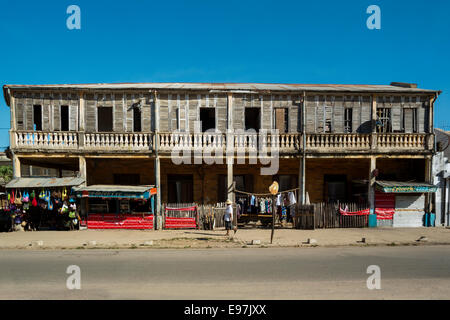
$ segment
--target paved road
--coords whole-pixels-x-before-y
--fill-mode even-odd
[[[0,299],[342,299],[448,299],[450,295],[450,246],[422,246],[418,247],[287,248],[179,250],[78,250],[56,251],[0,250]],[[67,290],[66,285],[67,276],[66,270],[69,265],[78,265],[81,270],[81,290]],[[367,290],[366,281],[369,276],[366,272],[368,265],[378,265],[381,269],[381,290]]]

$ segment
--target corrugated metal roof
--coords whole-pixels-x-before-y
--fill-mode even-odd
[[[170,90],[222,90],[273,91],[337,91],[360,92],[438,92],[438,90],[432,90],[416,88],[407,88],[398,86],[386,85],[361,85],[339,84],[287,84],[265,83],[158,83],[107,83],[85,84],[58,84],[36,85],[4,85],[4,89],[96,89],[115,89],[119,90],[132,89],[141,89],[150,90],[152,89],[161,90],[165,89]]]
[[[259,83],[161,83],[156,82],[152,83],[106,83],[84,84],[54,84],[32,85],[11,84],[11,85],[3,85],[4,97],[7,105],[10,106],[9,89],[36,90],[134,90],[182,90],[205,91],[218,92],[216,91],[241,92],[304,92],[338,92],[361,93],[433,93],[440,94],[442,91],[417,88],[411,88],[402,86],[384,85],[363,85],[341,84],[293,84]]]
[[[12,180],[6,184],[6,188],[45,188],[60,187],[77,186],[84,183],[84,178],[75,177],[53,178],[41,177],[39,178],[16,178]]]
[[[155,186],[151,185],[132,186],[124,185],[91,185],[89,186],[73,187],[73,191],[78,192],[88,191],[89,192],[128,192],[143,193],[148,191]]]

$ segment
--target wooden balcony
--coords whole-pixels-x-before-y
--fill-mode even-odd
[[[294,155],[302,153],[303,143],[303,137],[301,133],[268,134],[234,133],[230,134],[216,133],[193,133],[163,132],[156,135],[150,132],[142,133],[95,133],[73,132],[11,131],[11,148],[15,151],[33,152],[37,151],[52,152],[90,153],[94,152],[115,153],[152,153],[156,150],[154,143],[157,143],[158,152],[169,153],[176,149],[180,150],[221,152],[225,154],[227,147],[233,147],[235,152],[241,154],[256,154],[262,151],[271,152],[277,152],[281,155]],[[321,154],[376,153],[386,154],[397,153],[428,153],[433,150],[434,142],[434,134],[419,134],[392,133],[384,134],[330,134],[306,134],[305,141],[306,153],[311,154],[317,153]]]
[[[162,152],[169,152],[177,148],[177,150],[185,150],[220,151],[225,153],[227,149],[227,139],[230,139],[230,146],[234,148],[235,152],[246,153],[257,153],[259,145],[261,150],[270,152],[275,149],[280,153],[298,153],[301,146],[301,134],[257,135],[259,134],[239,133],[228,134],[218,133],[166,133],[158,133],[158,150]]]

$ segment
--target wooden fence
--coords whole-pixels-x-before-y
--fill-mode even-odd
[[[364,203],[359,204],[355,203],[317,203],[309,205],[297,205],[295,217],[295,228],[300,229],[331,228],[359,228],[368,227],[368,215],[358,215],[344,216],[339,212],[339,208],[345,209],[347,207],[349,212],[353,212],[363,210],[369,208],[368,204]]]
[[[226,204],[224,203],[218,203],[214,205],[201,205],[194,203],[168,203],[163,205],[163,213],[165,208],[184,208],[194,206],[196,205],[198,210],[198,223],[199,229],[208,230],[212,230],[216,228],[220,228],[224,227],[224,222],[223,217],[225,212]],[[171,211],[171,216],[176,217],[186,217],[186,211]]]

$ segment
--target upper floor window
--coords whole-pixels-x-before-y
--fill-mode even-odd
[[[215,108],[200,108],[200,119],[202,128],[202,132],[204,132],[210,129],[214,129],[216,127],[215,120]]]
[[[62,105],[60,108],[61,114],[60,113],[60,118],[61,124],[60,122],[61,127],[61,131],[69,131],[69,107],[66,105]]]
[[[259,132],[260,128],[260,108],[253,108],[249,107],[251,108],[245,108],[245,130],[248,130],[252,129],[256,131],[257,132]]]
[[[134,107],[133,110],[133,131],[136,132],[141,132],[142,130],[142,118],[141,113],[142,115],[141,109],[138,107]]]
[[[353,130],[352,129],[353,108],[345,108],[344,111],[344,133],[352,133]]]
[[[36,131],[41,131],[42,129],[42,106],[40,105],[33,105],[33,129]]]
[[[97,110],[97,124],[98,132],[112,132],[113,130],[113,108],[111,107],[98,107]]]
[[[287,133],[288,131],[288,109],[286,108],[275,108],[274,113],[275,111],[275,129],[278,129],[279,134],[280,133]]]
[[[377,121],[376,125],[378,134],[379,133],[390,133],[392,132],[392,128],[391,109],[389,108],[377,108]]]
[[[416,133],[418,132],[417,125],[417,109],[415,108],[406,108],[404,109],[403,110],[403,117],[402,121],[403,131],[406,133]]]

